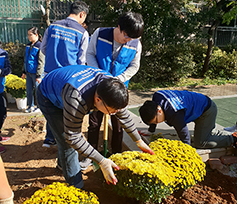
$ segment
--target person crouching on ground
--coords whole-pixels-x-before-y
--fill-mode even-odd
[[[112,75],[98,68],[91,67],[84,65],[73,65],[54,70],[46,75],[39,86],[37,93],[37,99],[39,106],[47,121],[57,142],[58,150],[58,165],[61,166],[66,182],[78,188],[83,188],[83,180],[78,158],[78,153],[91,159],[98,164],[99,164],[107,183],[117,184],[117,180],[113,172],[112,167],[118,169],[120,168],[109,159],[105,158],[86,141],[81,132],[81,128],[84,116],[92,110],[98,110],[106,114],[116,114],[121,123],[122,126],[129,135],[142,151],[154,154],[152,150],[147,146],[141,138],[137,130],[131,117],[125,108],[128,103],[128,91],[125,85],[119,80],[112,77]]]
[[[140,107],[139,112],[142,119],[145,124],[150,125],[149,129],[148,129],[150,133],[155,132],[156,125],[162,122],[166,122],[170,126],[174,127],[181,141],[187,144],[191,145],[191,140],[189,132],[187,125],[190,121],[195,123],[194,132],[194,148],[215,148],[228,147],[234,145],[236,148],[237,136],[237,132],[231,134],[227,132],[214,129],[216,120],[217,110],[217,106],[209,97],[199,93],[186,91],[168,90],[163,90],[161,91],[157,91],[153,96],[152,101],[147,101]]]

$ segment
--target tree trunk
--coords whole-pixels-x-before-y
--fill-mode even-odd
[[[215,20],[210,28],[208,32],[209,36],[208,41],[208,48],[206,53],[206,57],[204,63],[204,65],[202,71],[202,76],[204,76],[204,75],[207,71],[208,70],[211,57],[212,51],[214,45],[214,41],[213,36],[214,36],[214,32],[219,23],[219,20]]]
[[[50,6],[51,0],[45,0],[46,6],[45,13],[47,28],[50,24],[50,20],[49,18],[50,10]]]

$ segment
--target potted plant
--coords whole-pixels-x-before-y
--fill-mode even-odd
[[[5,87],[6,93],[8,93],[12,95],[16,100],[17,105],[18,109],[22,109],[26,108],[27,103],[26,92],[26,80],[24,79],[22,79],[16,75],[12,74],[11,74],[5,77]]]

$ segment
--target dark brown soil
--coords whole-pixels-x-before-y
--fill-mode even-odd
[[[16,116],[11,116],[6,119],[2,133],[3,136],[9,136],[12,138],[7,142],[2,144],[7,148],[7,151],[0,156],[2,156],[9,181],[15,196],[14,198],[15,204],[21,204],[37,190],[44,187],[53,182],[65,182],[61,172],[56,169],[57,148],[55,147],[48,149],[41,148],[45,134],[43,131],[45,122],[42,117]],[[217,171],[208,170],[204,181],[187,190],[183,193],[171,195],[161,203],[168,204],[192,204],[201,203],[222,204],[237,203],[237,178],[233,178],[223,175]],[[91,166],[87,171],[83,171],[84,189],[95,193],[99,198],[101,204],[137,204],[140,202],[119,196],[112,190],[112,186],[105,183],[100,171],[94,173]],[[85,119],[83,126],[83,131],[87,131],[87,119]]]

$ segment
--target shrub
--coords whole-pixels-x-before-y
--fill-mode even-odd
[[[195,64],[193,60],[193,57],[190,52],[190,47],[185,45],[181,45],[155,46],[153,51],[142,57],[141,66],[138,72],[131,80],[131,82],[135,82],[142,83],[140,82],[151,83],[159,83],[165,86],[168,84],[173,85],[178,82],[180,78],[185,77],[191,76],[193,72]]]
[[[131,151],[115,154],[109,157],[120,167],[120,170],[115,172],[119,182],[114,187],[115,191],[120,195],[137,199],[142,202],[148,202],[152,203],[161,202],[162,198],[166,197],[175,191],[188,188],[196,184],[196,182],[203,180],[206,173],[205,169],[205,165],[202,161],[200,156],[196,152],[196,150],[189,145],[182,143],[181,141],[164,139],[158,139],[158,140],[151,142],[149,146],[154,151],[155,155],[151,155],[147,153],[143,153],[135,151]]]
[[[21,76],[22,74],[22,68],[24,64],[24,60],[25,46],[24,44],[20,44],[17,42],[15,43],[11,42],[9,43],[3,43],[3,49],[7,51],[9,55],[9,59],[12,67],[12,73],[18,76]]]
[[[218,79],[224,78],[226,79],[233,78],[233,79],[237,77],[237,51],[235,50],[234,50],[231,52],[227,53],[226,51],[222,51],[221,49],[217,49],[213,51],[212,56],[210,60],[209,68],[205,75],[206,76],[210,77],[211,79],[215,79],[220,78]]]

